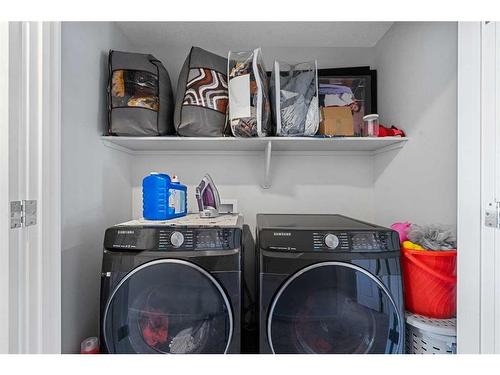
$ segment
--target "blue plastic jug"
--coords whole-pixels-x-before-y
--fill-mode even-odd
[[[148,220],[167,220],[187,215],[187,187],[179,182],[176,176],[171,179],[169,175],[161,173],[153,172],[143,179],[142,193],[143,199],[143,217]]]

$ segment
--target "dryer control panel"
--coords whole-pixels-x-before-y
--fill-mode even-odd
[[[160,226],[162,227],[145,227],[117,226],[106,230],[104,242],[104,248],[110,251],[179,251],[226,250],[240,248],[241,229],[237,228],[179,228]]]
[[[336,231],[320,230],[316,231],[304,230],[289,230],[291,231],[266,229],[260,231],[260,247],[265,250],[288,251],[306,252],[313,251],[354,252],[374,252],[395,251],[399,250],[399,239],[396,232],[392,231]]]

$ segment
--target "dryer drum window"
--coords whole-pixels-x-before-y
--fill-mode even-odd
[[[276,293],[268,315],[267,327],[269,344],[274,353],[395,353],[402,344],[402,319],[389,292],[377,278],[362,268],[355,265],[339,262],[322,262],[305,268],[291,276]]]
[[[135,269],[125,276],[113,292],[106,306],[103,325],[105,345],[110,353],[177,353],[181,354],[198,353],[225,353],[229,346],[233,330],[233,321],[230,303],[220,284],[206,271],[200,267],[187,261],[172,259],[162,259],[147,263]]]

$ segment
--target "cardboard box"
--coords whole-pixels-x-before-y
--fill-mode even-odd
[[[327,135],[350,136],[354,136],[354,129],[353,116],[350,107],[346,106],[347,107],[322,107],[322,120],[319,127],[319,134]]]

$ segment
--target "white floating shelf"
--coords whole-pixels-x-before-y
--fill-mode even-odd
[[[192,151],[201,152],[224,151],[264,151],[271,141],[273,151],[312,151],[316,152],[320,151],[363,152],[376,153],[403,146],[408,139],[404,137],[383,137],[379,138],[357,137],[316,138],[306,137],[274,137],[252,138],[220,137],[127,137],[103,136],[102,139],[107,146],[117,148],[130,153],[137,154],[154,152],[177,151],[188,152]]]
[[[101,138],[106,146],[135,155],[171,153],[206,154],[224,152],[236,153],[243,152],[264,152],[264,180],[262,187],[268,189],[271,185],[270,181],[271,169],[271,157],[273,152],[314,153],[332,153],[336,152],[347,153],[360,153],[372,155],[403,147],[409,138],[403,137],[383,137],[379,138],[359,137],[316,138],[308,137],[274,137],[252,138],[220,137],[128,137],[102,136]]]

